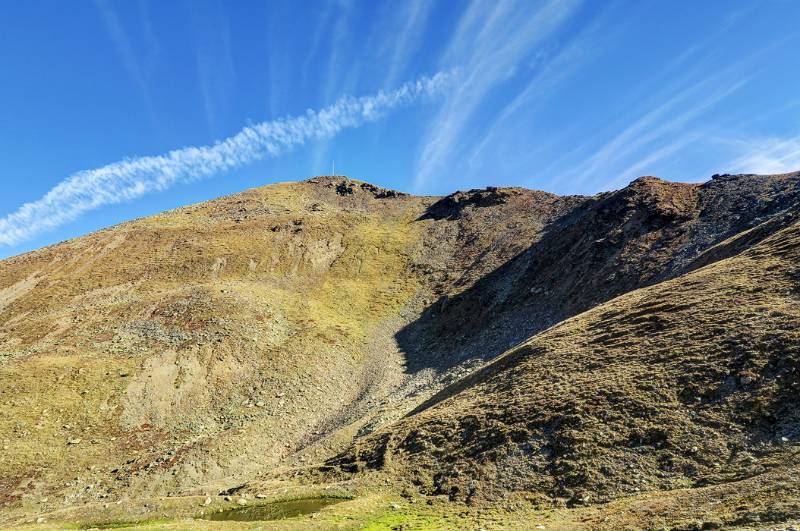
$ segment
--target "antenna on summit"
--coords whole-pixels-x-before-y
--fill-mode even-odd
[[[335,168],[335,160],[332,159],[332,176],[336,177]]]

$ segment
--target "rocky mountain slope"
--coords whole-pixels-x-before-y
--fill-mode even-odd
[[[487,188],[438,197],[415,197],[342,177],[319,177],[302,182],[273,185],[128,223],[0,262],[0,467],[0,510],[11,521],[83,507],[108,507],[110,502],[158,496],[177,499],[267,483],[336,485],[447,496],[451,503],[492,504],[509,496],[537,508],[554,503],[578,506],[684,488],[695,492],[772,473],[793,454],[797,430],[794,369],[798,359],[798,208],[800,173],[771,176],[717,176],[704,184],[681,184],[644,176],[621,190],[590,197],[566,197],[518,188]]]
[[[633,291],[563,322],[510,350],[481,370],[437,394],[404,419],[357,442],[354,449],[333,462],[348,472],[378,467],[399,475],[428,493],[463,498],[505,499],[514,492],[538,503],[559,497],[569,504],[595,503],[643,491],[676,489],[722,483],[753,476],[765,470],[765,462],[794,463],[794,442],[800,433],[800,326],[800,219],[793,217],[767,238],[742,253],[670,281]]]

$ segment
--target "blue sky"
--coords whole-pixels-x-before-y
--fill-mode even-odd
[[[253,2],[114,0],[69,1],[5,1],[0,19],[0,179],[0,256],[9,256],[129,219],[256,186],[329,173],[334,158],[338,173],[414,193],[437,194],[490,185],[517,185],[563,193],[590,194],[623,186],[639,175],[657,175],[671,180],[700,181],[717,172],[780,172],[800,169],[800,4],[796,0],[550,1],[285,1]]]

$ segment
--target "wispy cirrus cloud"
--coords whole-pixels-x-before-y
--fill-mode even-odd
[[[332,100],[335,94],[350,93],[357,85],[357,78],[360,73],[360,68],[350,66],[345,62],[348,56],[347,50],[352,46],[354,33],[351,29],[352,19],[356,11],[354,2],[350,0],[337,0],[328,37],[328,57],[325,70],[324,82],[319,84],[321,102],[328,102]],[[330,137],[314,143],[311,152],[311,164],[312,172],[317,172],[328,166],[331,156],[330,150],[331,146]]]
[[[138,87],[151,118],[155,122],[155,113],[149,88],[147,82],[146,71],[134,50],[134,46],[128,33],[123,26],[115,9],[107,0],[94,0],[106,28],[124,67],[133,81]],[[157,53],[154,35],[145,4],[140,3],[139,8],[144,27],[146,40],[154,55]]]
[[[585,190],[588,183],[593,182],[596,191],[613,189],[622,186],[641,174],[660,174],[655,170],[715,137],[708,119],[729,99],[759,79],[761,62],[770,52],[787,43],[789,37],[772,42],[744,56],[720,64],[725,46],[714,43],[725,42],[724,35],[736,29],[735,23],[743,21],[750,10],[745,9],[731,14],[719,28],[674,58],[657,73],[634,88],[625,100],[637,103],[629,108],[619,108],[617,120],[611,120],[607,128],[587,137],[584,141],[552,162],[542,173],[554,173],[549,187],[572,193]],[[694,169],[688,174],[694,179],[707,175]],[[740,120],[735,127],[745,127]],[[717,137],[716,143],[724,142]]]
[[[221,116],[228,110],[236,78],[228,20],[224,10],[216,9],[209,13],[197,12],[189,7],[188,13],[195,35],[197,85],[202,101],[207,123],[210,131],[215,131]]]
[[[425,0],[410,0],[402,4],[404,10],[400,12],[402,25],[390,34],[397,36],[389,41],[394,46],[388,63],[389,67],[383,86],[392,86],[397,80],[407,65],[411,56],[417,51],[423,40],[422,36],[435,3]]]
[[[600,184],[603,189],[612,188],[632,179],[630,172],[646,170],[653,163],[675,153],[682,147],[688,144],[686,139],[691,137],[691,133],[684,130],[685,126],[745,85],[751,79],[745,78],[719,87],[717,82],[721,78],[717,76],[712,76],[678,92],[645,113],[607,142],[583,163],[573,168],[571,172],[561,178],[577,184],[583,184],[590,178],[609,174],[611,170],[624,163],[626,168],[614,177]],[[708,91],[709,85],[718,87]],[[681,134],[682,138],[672,138],[677,134]],[[647,154],[643,157],[639,156],[643,151]]]
[[[348,128],[353,128],[378,119],[393,110],[421,99],[437,96],[453,84],[455,73],[442,72],[430,77],[424,77],[391,91],[381,91],[376,94],[357,98],[349,97],[341,98],[331,106],[299,116],[264,122],[244,128],[237,134],[212,145],[177,149],[163,155],[131,158],[95,169],[77,172],[58,184],[40,199],[23,205],[16,211],[0,219],[0,244],[13,245],[29,239],[38,234],[75,219],[87,211],[137,198],[148,193],[164,190],[177,184],[209,177],[264,158],[276,156],[307,141],[329,138]]]
[[[129,36],[123,27],[116,12],[110,4],[105,0],[94,0],[100,12],[107,29],[122,60],[122,63],[135,83],[144,91],[147,89],[143,70],[138,60]]]
[[[779,174],[800,170],[800,136],[788,138],[765,138],[742,140],[735,143],[738,150],[745,153],[732,161],[727,171],[734,173]]]
[[[564,82],[577,73],[599,54],[605,43],[614,39],[619,30],[613,23],[620,15],[609,2],[593,20],[568,40],[557,46],[543,46],[527,66],[531,74],[524,88],[506,103],[484,128],[483,138],[471,149],[467,159],[469,172],[481,169],[486,160],[491,158],[486,154],[510,148],[516,155],[503,160],[504,165],[512,165],[522,171],[533,167],[543,152],[558,144],[563,144],[565,139],[582,125],[577,122],[562,126],[560,131],[548,131],[547,140],[538,139],[534,146],[527,138],[528,146],[522,153],[515,144],[519,138],[518,129],[536,121],[540,112],[553,102],[550,98]]]
[[[461,80],[432,122],[423,138],[422,147],[416,162],[415,190],[422,189],[438,174],[446,169],[447,164],[458,150],[471,119],[490,93],[507,81],[536,47],[550,37],[577,11],[581,4],[580,0],[550,1],[538,4],[519,2],[487,2],[478,0],[471,3],[461,18],[443,58],[444,65],[458,65],[463,72]]]

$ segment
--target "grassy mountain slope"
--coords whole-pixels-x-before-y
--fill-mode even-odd
[[[467,378],[446,389],[398,423],[385,428],[356,443],[352,450],[330,463],[348,471],[379,469],[427,492],[467,500],[504,499],[513,494],[540,503],[555,497],[575,506],[644,492],[714,485],[760,475],[770,468],[795,466],[794,443],[800,433],[798,391],[800,387],[800,219],[795,211],[774,233],[743,252],[680,277],[625,294],[540,333]]]
[[[0,508],[31,514],[162,496],[177,500],[249,484],[284,485],[327,459],[336,478],[376,488],[368,476],[463,501],[494,501],[511,493],[540,502],[557,498],[575,506],[650,491],[721,484],[755,474],[791,445],[795,432],[772,418],[793,411],[791,397],[767,384],[781,344],[791,364],[798,342],[788,325],[795,319],[791,225],[796,220],[799,176],[720,176],[704,184],[679,184],[645,176],[622,190],[590,197],[562,196],[519,188],[489,188],[436,197],[415,197],[337,176],[265,187],[135,221],[0,262],[0,468]],[[524,341],[484,369],[486,363]]]
[[[393,336],[430,298],[430,280],[454,274],[453,255],[460,254],[462,230],[455,223],[421,219],[435,198],[413,197],[342,178],[319,178],[301,183],[274,185],[136,221],[0,262],[0,401],[6,413],[0,420],[0,504],[61,496],[73,503],[139,493],[178,493],[219,481],[222,487],[270,467],[323,458],[340,449],[371,416],[397,416],[419,402],[413,396],[407,406],[387,402],[386,395],[405,384],[408,361],[396,346]],[[470,251],[484,258],[467,271],[507,261],[525,238],[541,229],[546,213],[508,227],[495,210],[496,220],[475,216],[485,235],[470,243]],[[405,386],[414,395],[429,388],[434,373],[422,370],[419,384]],[[506,211],[536,194],[517,190]],[[512,245],[499,244],[492,237],[506,232]]]
[[[3,262],[3,289],[0,392],[5,412],[0,425],[5,450],[0,460],[4,499],[18,498],[26,489],[15,488],[25,481],[44,495],[53,487],[76,487],[73,496],[81,498],[84,480],[115,491],[143,482],[147,490],[163,482],[166,489],[285,458],[328,417],[347,405],[358,391],[348,374],[359,374],[365,360],[364,344],[374,325],[398,310],[418,288],[408,266],[413,245],[420,238],[411,222],[422,211],[421,200],[404,197],[377,199],[370,193],[344,198],[321,187],[287,183],[140,220]],[[61,482],[79,475],[82,480]]]

